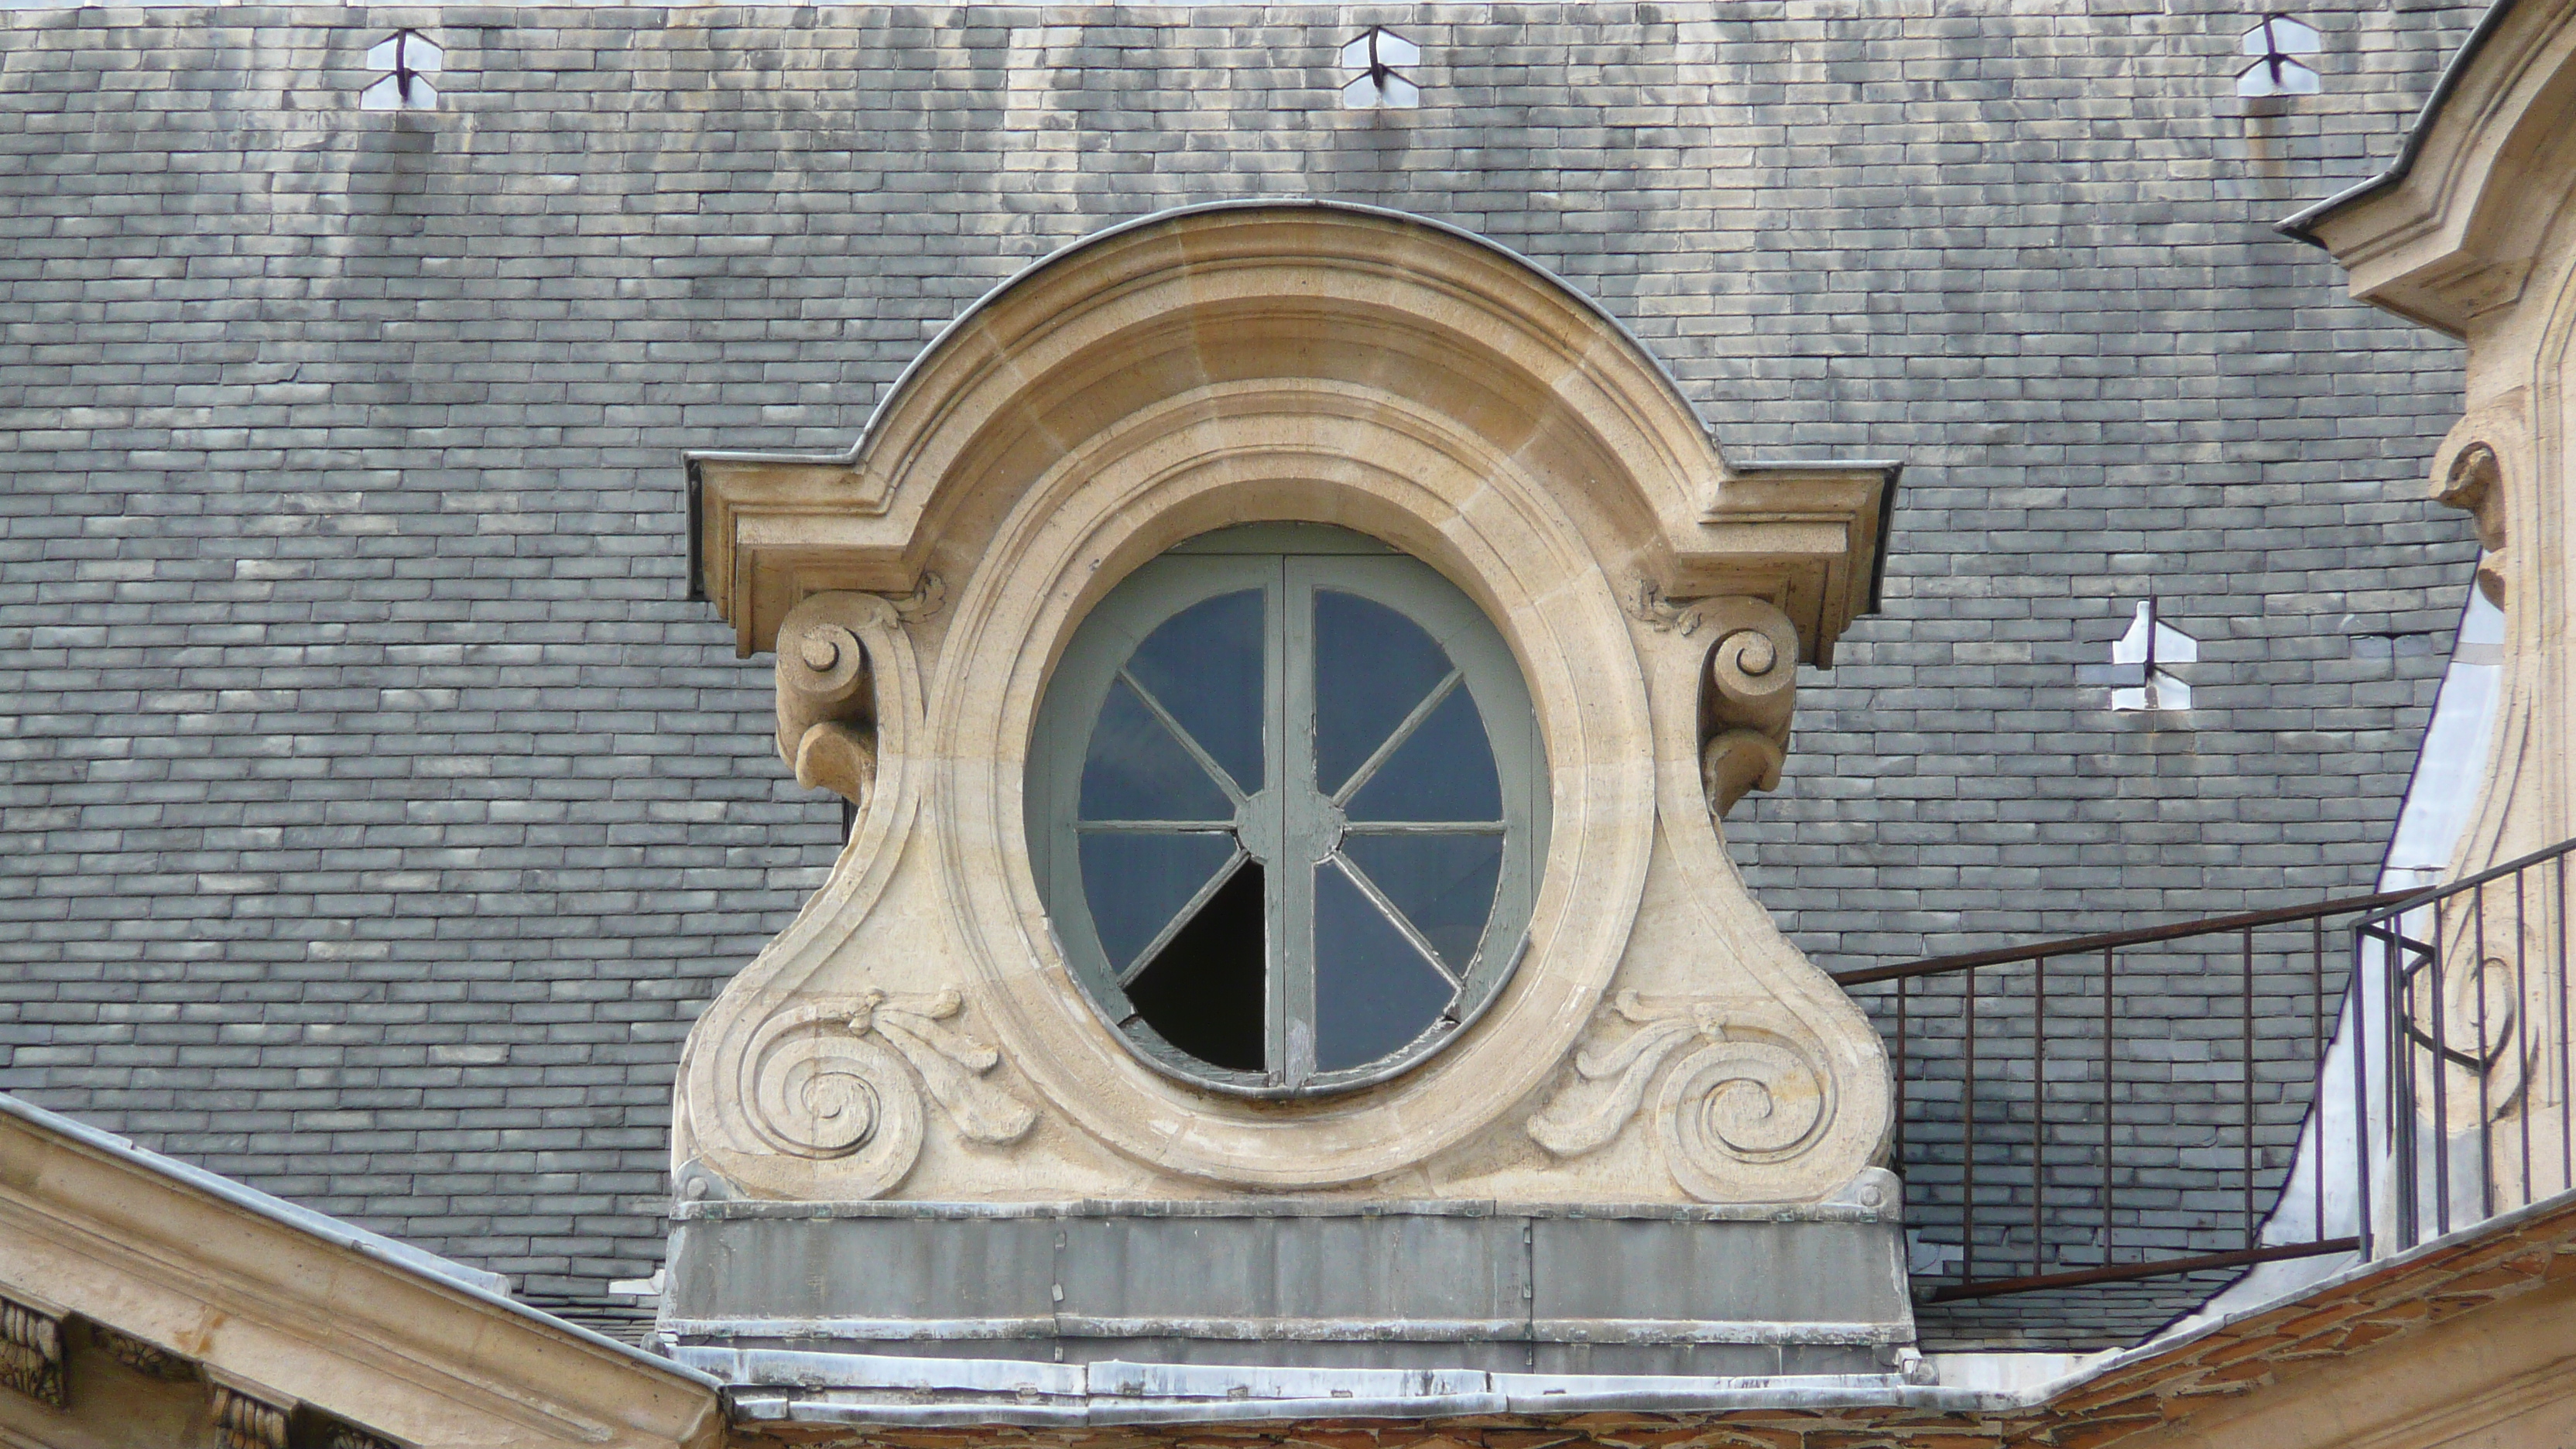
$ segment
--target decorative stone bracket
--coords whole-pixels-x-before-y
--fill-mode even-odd
[[[1722,818],[1748,791],[1778,789],[1795,705],[1795,672],[1800,645],[1795,623],[1775,605],[1758,598],[1728,597],[1693,601],[1686,607],[1663,598],[1653,584],[1641,584],[1637,615],[1656,629],[1689,637],[1706,631],[1711,642],[1701,681],[1698,734],[1703,786],[1712,815]]]
[[[875,784],[878,760],[877,680],[864,638],[869,631],[929,617],[945,598],[945,582],[935,573],[925,573],[913,593],[894,599],[863,593],[831,592],[810,595],[788,614],[779,631],[775,673],[778,750],[803,787],[831,789],[864,810]]]
[[[66,1406],[64,1331],[64,1316],[24,1303],[0,1297],[0,1385],[57,1408]]]
[[[813,596],[793,610],[781,628],[775,668],[778,749],[802,787],[831,789],[863,809],[874,785],[877,760],[874,674],[859,635],[866,613],[887,607],[883,600],[869,595],[830,593]]]
[[[1693,1048],[1668,1074],[1654,1115],[1669,1169],[1684,1189],[1707,1201],[1741,1196],[1742,1165],[1778,1162],[1803,1152],[1830,1125],[1833,1114],[1831,1077],[1792,1036],[1752,1024],[1736,1003],[1711,1000],[1652,1000],[1624,991],[1614,1001],[1614,1015],[1638,1028],[1613,1042],[1588,1044],[1576,1054],[1575,1073],[1524,1126],[1530,1136],[1556,1157],[1580,1156],[1610,1143],[1638,1113],[1657,1074],[1676,1053]]]
[[[2484,554],[2476,574],[2477,587],[2490,603],[2502,609],[2506,602],[2504,551],[2507,545],[2506,493],[2501,462],[2495,449],[2485,442],[2472,442],[2458,451],[2436,483],[2434,494],[2436,502],[2471,513]]]

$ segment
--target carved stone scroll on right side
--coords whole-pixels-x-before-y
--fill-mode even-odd
[[[1712,813],[1722,818],[1746,792],[1778,788],[1795,701],[1795,678],[1799,644],[1795,625],[1776,607],[1760,599],[1733,597],[1704,600],[1696,607],[1715,637],[1702,678],[1700,717],[1702,779]]]

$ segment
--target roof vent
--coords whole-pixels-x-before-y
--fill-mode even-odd
[[[2319,31],[2287,15],[2270,14],[2240,38],[2240,52],[2259,58],[2237,75],[2236,94],[2246,98],[2318,94],[2321,80],[2315,70],[2290,58],[2295,55],[2313,55],[2321,49]]]
[[[2112,644],[2110,665],[2078,667],[2078,683],[2112,685],[2110,707],[2113,712],[2190,710],[2191,686],[2160,666],[2171,663],[2195,663],[2198,659],[2198,640],[2160,621],[2157,600],[2152,597],[2137,604],[2132,624],[2123,636]]]
[[[1397,69],[1418,64],[1421,52],[1417,44],[1390,30],[1373,26],[1360,36],[1344,44],[1339,53],[1341,68],[1349,78],[1339,92],[1344,109],[1415,108],[1419,105],[1420,87]]]
[[[439,94],[425,77],[440,72],[444,53],[438,45],[416,31],[405,29],[371,47],[366,56],[367,69],[389,73],[367,86],[361,95],[361,110],[387,111],[436,109]]]

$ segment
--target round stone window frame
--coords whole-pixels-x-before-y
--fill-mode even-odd
[[[1055,852],[1054,871],[1072,873],[1048,889],[1055,940],[1099,1019],[1148,1065],[1191,1086],[1251,1099],[1310,1100],[1365,1089],[1398,1076],[1454,1045],[1507,985],[1527,950],[1528,908],[1550,827],[1543,744],[1533,736],[1535,713],[1511,650],[1479,606],[1424,563],[1374,538],[1326,525],[1319,535],[1253,523],[1199,535],[1141,565],[1076,626],[1072,651],[1059,656],[1040,705],[1031,776],[1051,780],[1058,797],[1051,803],[1029,802],[1023,817],[1034,852]],[[1136,621],[1165,622],[1196,602],[1263,583],[1255,569],[1306,559],[1317,575],[1308,588],[1347,590],[1406,616],[1440,642],[1478,713],[1497,770],[1501,809],[1497,887],[1472,960],[1456,963],[1451,1011],[1403,1046],[1363,1065],[1316,1069],[1300,1080],[1294,1062],[1261,1075],[1199,1061],[1145,1028],[1141,1034],[1116,1017],[1110,999],[1124,1000],[1113,963],[1104,958],[1071,842],[1084,751],[1112,677],[1125,663],[1092,644],[1084,666],[1071,662],[1093,628],[1143,639]],[[1273,1050],[1318,1008],[1301,1015],[1294,984],[1298,946],[1275,946],[1268,966],[1291,974],[1287,1002],[1274,1001]],[[1158,567],[1170,575],[1141,598],[1126,590]],[[1299,590],[1291,581],[1272,603],[1294,609]],[[1298,869],[1297,857],[1281,855],[1264,869]],[[1313,987],[1312,945],[1304,971]],[[1292,936],[1301,929],[1294,917],[1283,923]],[[1299,667],[1282,661],[1292,680]]]
[[[960,595],[925,726],[934,743],[981,734],[1001,748],[950,753],[945,881],[1005,1052],[1052,1105],[1119,1150],[1176,1171],[1252,1185],[1319,1186],[1392,1172],[1491,1124],[1546,1082],[1588,1022],[1623,954],[1642,890],[1654,819],[1654,742],[1643,674],[1623,610],[1580,529],[1536,476],[1438,414],[1383,393],[1322,379],[1276,379],[1196,387],[1132,415],[1065,455],[1018,500]],[[1053,937],[1025,844],[1021,784],[1038,705],[1056,660],[1092,607],[1133,570],[1187,539],[1230,523],[1326,522],[1377,538],[1439,571],[1484,611],[1513,651],[1538,716],[1554,817],[1521,965],[1482,1016],[1451,1046],[1398,1077],[1357,1093],[1284,1105],[1226,1096],[1175,1080],[1140,1061],[1097,1013]]]

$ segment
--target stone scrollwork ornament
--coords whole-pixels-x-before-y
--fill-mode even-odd
[[[1743,1168],[1792,1158],[1813,1144],[1832,1121],[1831,1078],[1792,1037],[1742,1020],[1729,1003],[1713,1001],[1654,1001],[1623,991],[1614,1002],[1614,1016],[1636,1028],[1612,1042],[1587,1045],[1576,1054],[1574,1075],[1525,1126],[1530,1137],[1559,1157],[1579,1156],[1608,1144],[1634,1118],[1666,1063],[1681,1055],[1665,1078],[1653,1117],[1669,1168],[1682,1188],[1705,1201],[1741,1198]]]
[[[878,756],[875,674],[863,637],[872,627],[888,627],[899,606],[876,595],[828,593],[809,597],[788,615],[780,630],[775,670],[778,750],[802,787],[831,789],[863,810],[876,783]]]
[[[1775,606],[1751,597],[1704,600],[1695,611],[1714,636],[1702,682],[1700,737],[1703,785],[1713,814],[1722,817],[1747,791],[1778,788],[1795,700],[1795,677],[1799,646],[1795,624]]]
[[[984,1078],[1000,1061],[996,1050],[947,1024],[962,1011],[962,994],[951,989],[927,996],[900,996],[872,990],[855,997],[817,998],[766,1021],[745,1058],[744,1099],[752,1127],[777,1150],[811,1159],[838,1159],[840,1188],[861,1197],[876,1197],[898,1184],[913,1165],[922,1144],[925,1091],[968,1140],[994,1145],[1016,1141],[1036,1122],[1033,1110]]]

